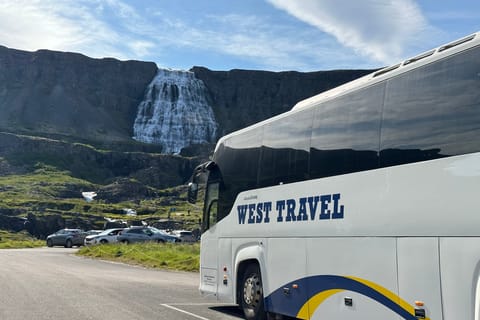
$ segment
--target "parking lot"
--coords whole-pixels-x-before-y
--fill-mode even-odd
[[[236,307],[217,303],[205,299],[198,294],[198,274],[194,273],[162,271],[148,269],[116,263],[94,260],[75,256],[74,252],[78,249],[56,248],[48,248],[9,250],[0,250],[0,281],[2,288],[0,295],[0,319],[10,320],[23,319],[129,319],[177,319],[181,320],[196,319],[218,320],[223,319],[242,319],[240,310]]]

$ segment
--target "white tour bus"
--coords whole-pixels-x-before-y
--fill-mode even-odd
[[[298,103],[293,110],[220,138],[211,161],[196,168],[189,192],[190,202],[195,199],[199,181],[206,182],[200,265],[200,292],[223,302],[239,304],[247,319],[263,319],[283,316],[304,319],[379,319],[480,320],[480,33],[476,33]]]

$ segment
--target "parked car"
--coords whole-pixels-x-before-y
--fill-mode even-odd
[[[90,235],[96,235],[105,231],[106,230],[95,230],[91,229],[93,230],[89,230],[85,232],[87,236]]]
[[[193,232],[192,231],[182,230],[174,230],[170,233],[173,235],[179,237],[182,241],[183,242],[196,242],[197,240]]]
[[[48,247],[57,246],[63,246],[69,248],[73,246],[79,246],[83,245],[86,234],[83,230],[79,229],[62,229],[46,237],[46,243]]]
[[[161,243],[168,242],[172,243],[181,242],[181,238],[169,234],[164,231],[151,227],[146,226],[144,227],[131,227],[123,230],[117,237],[117,241],[127,244],[131,243],[152,241]]]
[[[125,228],[112,228],[114,229],[109,229],[105,230],[98,234],[90,235],[86,236],[84,242],[85,245],[106,244],[109,243],[113,243],[117,242],[117,237],[120,231],[121,231]]]

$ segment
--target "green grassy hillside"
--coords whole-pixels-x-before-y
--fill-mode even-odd
[[[186,186],[179,186],[166,189],[151,188],[152,197],[139,199],[138,195],[132,194],[132,199],[112,202],[102,198],[102,190],[105,186],[74,177],[68,172],[41,163],[37,163],[33,172],[0,176],[0,229],[21,229],[22,225],[35,236],[43,238],[48,234],[58,229],[65,227],[88,229],[104,229],[106,218],[122,220],[131,223],[135,221],[146,221],[150,224],[154,224],[161,220],[169,219],[172,226],[192,230],[198,228],[202,208],[198,205],[192,205],[186,202]],[[87,203],[81,195],[81,191],[98,191],[99,195],[91,202]],[[137,212],[137,216],[128,216],[124,213],[126,208]],[[131,181],[127,180],[122,185],[127,185]]]

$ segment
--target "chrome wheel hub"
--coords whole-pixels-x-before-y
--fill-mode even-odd
[[[261,297],[262,291],[259,279],[257,275],[254,274],[247,278],[244,284],[243,296],[246,304],[253,307],[258,303]]]

